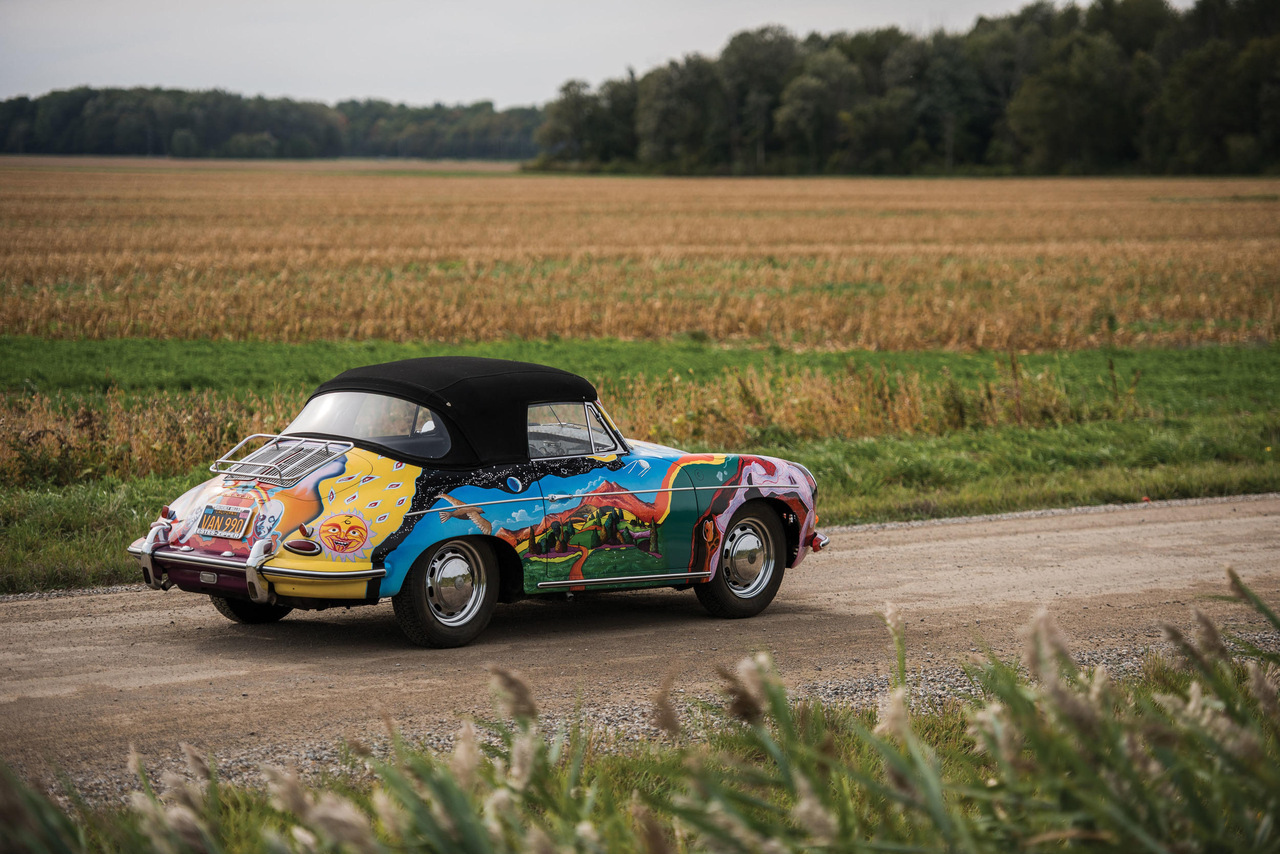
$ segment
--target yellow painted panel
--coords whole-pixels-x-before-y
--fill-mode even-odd
[[[263,573],[272,583],[273,588],[277,595],[305,598],[330,599],[363,599],[366,594],[368,579],[338,582],[332,581],[319,581],[308,579],[289,579],[271,577],[268,570]]]

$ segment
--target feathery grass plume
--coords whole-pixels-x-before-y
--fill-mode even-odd
[[[883,620],[890,632],[895,637],[901,637],[904,633],[903,619],[901,614],[894,603],[886,601],[882,615]]]
[[[1236,571],[1231,566],[1227,566],[1225,570],[1228,580],[1229,589],[1232,595],[1240,601],[1246,603],[1252,602],[1254,598],[1251,591],[1247,590]]]
[[[481,755],[474,723],[469,718],[462,722],[454,740],[454,747],[449,766],[460,786],[465,790],[470,790],[475,783],[477,771],[481,762]]]
[[[303,823],[294,829],[295,842],[304,847],[316,848],[316,832],[336,847],[345,845],[362,852],[375,850],[377,846],[368,817],[350,801],[332,792],[323,792],[317,797],[307,792],[293,771],[272,765],[264,765],[260,767],[267,782],[272,805],[278,810],[292,814]]]
[[[732,851],[761,852],[765,854],[779,854],[786,851],[786,847],[780,839],[766,837],[748,825],[738,813],[729,811],[722,802],[718,800],[702,807],[703,818],[705,823],[704,833],[699,834],[698,843],[713,851]],[[705,832],[709,829],[716,831],[716,837],[711,837]]]
[[[313,802],[311,795],[305,790],[297,776],[292,770],[273,765],[261,765],[261,771],[267,782],[272,804],[280,811],[291,813],[297,816],[305,816]]]
[[[294,841],[295,845],[306,854],[310,854],[321,851],[320,841],[316,835],[306,828],[299,825],[295,825],[290,828],[290,835]]]
[[[127,755],[127,766],[137,777],[142,788],[140,792],[153,801],[159,801],[140,754],[136,750],[135,746],[131,743]]]
[[[1200,651],[1183,633],[1178,627],[1168,623],[1162,623],[1160,627],[1164,637],[1178,652],[1187,662],[1202,672],[1207,674],[1212,668],[1209,662]]]
[[[791,816],[797,826],[819,845],[825,846],[834,843],[838,830],[838,824],[830,812],[817,796],[809,779],[804,773],[796,773],[794,777],[797,797],[796,802],[791,811]]]
[[[906,651],[904,621],[901,614],[894,603],[886,602],[882,618],[889,631],[895,654],[896,667],[891,682],[892,686],[901,687],[906,685]]]
[[[542,745],[542,740],[535,726],[522,727],[515,737],[510,750],[510,768],[506,778],[509,786],[516,792],[522,792],[528,785],[535,771],[538,750]]]
[[[488,796],[485,800],[482,809],[484,826],[493,844],[503,846],[505,837],[504,823],[515,807],[516,801],[510,789],[504,786],[497,786]]]
[[[526,832],[522,841],[521,850],[530,854],[557,854],[558,848],[547,832],[537,825],[532,825]]]
[[[304,818],[308,827],[316,829],[337,847],[347,846],[359,852],[372,852],[378,848],[368,817],[349,800],[331,792],[322,792]]]
[[[1202,653],[1209,659],[1219,663],[1228,661],[1230,656],[1217,627],[1213,621],[1198,608],[1193,608],[1193,614],[1197,623],[1197,636],[1198,646]]]
[[[664,677],[658,689],[653,696],[652,702],[653,706],[650,718],[652,723],[668,735],[674,739],[679,737],[681,733],[681,726],[678,715],[672,702],[671,693],[678,670],[673,668]]]
[[[1274,719],[1280,718],[1280,704],[1277,700],[1277,684],[1280,680],[1280,673],[1274,665],[1250,661],[1247,666],[1250,679],[1250,691],[1265,713]],[[1275,722],[1280,723],[1280,719]]]
[[[217,846],[211,846],[207,829],[194,810],[182,804],[177,804],[164,809],[163,814],[167,825],[182,846],[179,850],[185,850],[193,852],[206,852],[214,850]]]
[[[1224,712],[1222,700],[1215,696],[1206,696],[1202,682],[1194,680],[1189,687],[1186,701],[1175,695],[1159,693],[1153,695],[1153,699],[1184,725],[1203,732],[1239,760],[1255,755],[1260,746],[1256,735],[1235,722]]]
[[[1089,691],[1089,702],[1097,709],[1101,711],[1106,703],[1110,686],[1109,672],[1104,664],[1099,664],[1093,670]]]
[[[490,674],[490,688],[500,701],[503,712],[509,719],[535,721],[538,716],[537,706],[528,683],[520,676],[498,665],[490,665],[486,668]]]
[[[992,753],[1007,765],[1012,765],[1018,761],[1023,747],[1023,739],[1016,725],[1011,719],[1004,705],[994,699],[982,707],[971,711],[969,715],[968,735],[975,740],[975,747],[981,753]]]
[[[574,828],[574,832],[575,838],[584,843],[589,847],[594,848],[599,846],[601,841],[599,834],[594,824],[589,821],[584,820],[577,823]]]
[[[410,818],[401,804],[380,785],[375,788],[370,798],[373,809],[386,834],[393,839],[404,839],[409,835],[412,825]]]
[[[765,688],[766,681],[772,679],[770,658],[764,652],[742,659],[731,672],[722,666],[717,666],[717,672],[725,683],[724,692],[728,700],[726,709],[730,715],[751,724],[760,722],[768,709],[769,703]]]
[[[361,739],[354,734],[345,739],[345,743],[347,748],[351,754],[361,759],[369,759],[374,755],[371,747]]]
[[[179,745],[184,755],[187,767],[191,775],[198,781],[207,782],[211,780],[211,769],[207,754],[190,744],[182,741]]]
[[[164,771],[161,776],[161,782],[165,789],[165,799],[175,801],[198,813],[204,809],[205,801],[205,791],[202,787],[171,771]]]
[[[1070,662],[1071,658],[1067,642],[1047,608],[1040,608],[1036,613],[1027,633],[1024,655],[1024,663],[1028,671],[1036,680],[1048,684],[1057,682],[1060,667]]]
[[[164,806],[153,796],[136,790],[130,794],[130,805],[139,822],[139,827],[153,850],[165,854],[176,854],[188,852],[210,852],[216,849],[207,827],[194,810],[182,803]]]
[[[675,854],[671,844],[659,821],[655,818],[652,812],[640,799],[638,790],[633,789],[629,806],[629,812],[638,835],[642,850],[647,854]]]
[[[907,688],[899,686],[880,697],[877,723],[873,731],[878,736],[905,741],[910,735],[909,713],[907,706]]]
[[[1049,708],[1060,722],[1069,723],[1079,738],[1092,738],[1097,732],[1102,712],[1089,697],[1095,686],[1100,698],[1105,688],[1106,670],[1093,678],[1104,680],[1090,685],[1089,694],[1080,691],[1080,670],[1073,660],[1065,637],[1047,609],[1041,608],[1037,612],[1027,633],[1024,661],[1030,674],[1038,681],[1043,696],[1050,701]]]

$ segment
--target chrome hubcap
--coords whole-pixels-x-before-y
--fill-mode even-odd
[[[427,602],[435,618],[441,623],[448,626],[462,626],[474,617],[484,599],[485,583],[479,558],[472,548],[462,543],[454,543],[440,550],[432,559],[427,571]]]
[[[729,590],[740,598],[752,598],[768,585],[774,572],[774,551],[768,530],[754,519],[747,519],[737,524],[727,535],[722,555],[722,565]]]

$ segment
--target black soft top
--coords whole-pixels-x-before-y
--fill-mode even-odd
[[[444,458],[431,461],[432,465],[487,465],[528,460],[527,406],[538,403],[592,401],[598,399],[594,386],[582,377],[556,368],[525,362],[475,357],[452,356],[416,358],[351,369],[320,385],[310,398],[336,391],[359,391],[384,393],[428,407],[445,420],[452,438],[452,447]]]

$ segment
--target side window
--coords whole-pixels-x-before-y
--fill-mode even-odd
[[[529,407],[527,421],[529,454],[531,459],[586,455],[593,454],[591,432],[586,419],[586,408],[582,402],[572,403],[540,404]]]

